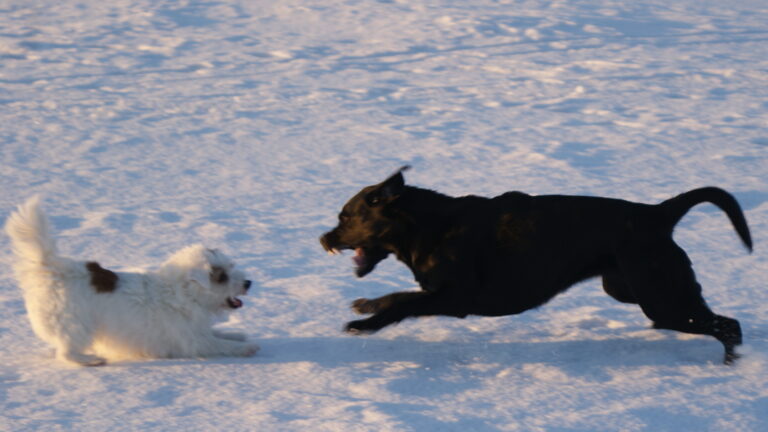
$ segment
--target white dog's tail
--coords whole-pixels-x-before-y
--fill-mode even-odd
[[[19,259],[26,261],[31,264],[37,264],[43,266],[53,266],[58,258],[54,239],[51,235],[49,222],[39,205],[39,197],[34,196],[18,207],[16,212],[11,215],[6,222],[5,229],[12,241],[13,250]]]

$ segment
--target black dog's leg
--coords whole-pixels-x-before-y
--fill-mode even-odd
[[[731,365],[738,356],[734,348],[742,343],[740,324],[734,319],[714,314],[707,305],[701,294],[701,287],[696,280],[690,262],[685,252],[670,240],[654,242],[644,242],[621,256],[620,265],[627,282],[643,311],[654,323],[655,328],[675,330],[687,333],[709,335],[714,337],[723,344],[725,351],[724,363]]]
[[[604,272],[602,276],[602,282],[605,292],[618,301],[624,303],[637,304],[637,300],[631,290],[628,284],[624,280],[622,275],[618,269],[611,269]]]
[[[352,333],[373,333],[388,325],[398,322],[409,317],[433,315],[446,315],[458,317],[465,317],[467,313],[460,311],[455,302],[450,301],[450,298],[439,293],[431,293],[424,291],[418,292],[398,292],[372,300],[364,299],[356,300],[353,304],[353,309],[359,313],[374,313],[374,315],[366,319],[353,321],[346,324],[345,331]]]
[[[399,302],[406,301],[411,298],[416,298],[428,293],[423,292],[397,292],[374,299],[369,299],[363,298],[355,300],[352,304],[352,309],[359,314],[375,314],[390,307],[394,304]]]
[[[741,356],[735,352],[735,347],[742,343],[742,335],[740,325],[737,320],[719,315],[711,314],[712,316],[702,321],[694,319],[690,319],[685,322],[659,321],[654,322],[654,328],[674,330],[687,333],[709,335],[714,337],[722,343],[725,350],[724,363],[730,365]]]
[[[740,355],[734,352],[734,347],[742,344],[742,333],[740,323],[735,319],[719,315],[716,315],[711,325],[712,326],[711,330],[714,337],[721,341],[725,347],[726,352],[724,362],[726,364],[732,364]]]

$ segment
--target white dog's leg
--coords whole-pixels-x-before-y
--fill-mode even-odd
[[[247,336],[245,334],[237,332],[227,332],[216,330],[212,330],[215,337],[228,340],[235,341],[245,342],[247,340]]]
[[[69,361],[84,366],[100,366],[106,364],[106,360],[101,357],[84,353],[84,349],[88,346],[90,346],[90,341],[87,343],[82,343],[82,340],[77,340],[70,338],[59,338],[58,345],[56,352],[58,359]]]
[[[57,358],[75,363],[84,366],[100,366],[106,364],[106,359],[97,356],[84,353],[93,344],[93,335],[90,329],[91,323],[87,320],[82,318],[82,311],[74,310],[65,310],[63,314],[65,318],[60,316],[50,317],[50,321],[46,323],[47,328],[53,343],[56,347],[56,352]],[[82,319],[74,319],[71,317],[80,315]]]
[[[101,366],[106,364],[106,360],[98,356],[92,355],[77,352],[57,350],[57,355],[60,359],[76,363],[83,366]]]

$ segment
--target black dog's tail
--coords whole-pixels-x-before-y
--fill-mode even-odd
[[[672,227],[678,223],[681,218],[694,206],[703,202],[709,202],[715,205],[725,212],[742,241],[749,251],[752,252],[752,241],[749,229],[745,218],[740,206],[734,197],[729,193],[717,187],[707,187],[689,191],[667,200],[660,204],[667,214]]]

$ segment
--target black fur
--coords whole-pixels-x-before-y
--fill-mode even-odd
[[[746,247],[751,251],[752,244],[748,227],[739,205],[731,195],[721,189],[710,187],[690,191],[656,205],[650,205],[609,198],[559,195],[533,196],[518,192],[509,192],[493,198],[470,196],[455,198],[432,191],[405,185],[402,173],[404,167],[382,183],[364,188],[347,202],[339,216],[339,226],[319,238],[323,247],[330,252],[346,249],[356,249],[357,276],[362,277],[372,271],[378,263],[392,253],[410,268],[422,290],[413,292],[398,292],[375,299],[358,299],[351,305],[356,312],[373,316],[348,323],[345,330],[353,333],[373,332],[409,317],[432,315],[445,315],[463,318],[468,315],[499,316],[519,313],[541,305],[579,281],[593,277],[601,277],[605,292],[619,301],[639,305],[657,328],[714,336],[725,346],[725,363],[731,363],[738,357],[733,348],[742,342],[740,324],[734,319],[714,314],[706,304],[686,253],[673,241],[672,234],[675,225],[690,208],[702,202],[712,202],[726,213]]]

